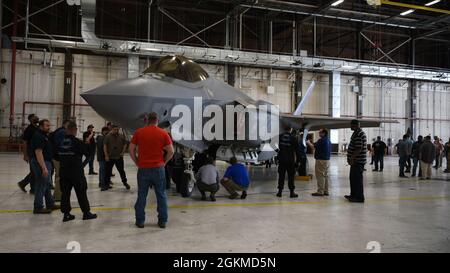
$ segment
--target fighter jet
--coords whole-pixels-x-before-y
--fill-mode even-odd
[[[268,101],[255,100],[239,90],[211,76],[198,64],[193,61],[182,56],[166,56],[156,61],[137,78],[117,80],[108,83],[81,94],[84,100],[103,118],[120,126],[132,134],[136,129],[144,126],[146,113],[155,112],[159,115],[159,127],[170,128],[174,139],[176,153],[174,157],[179,162],[178,169],[174,168],[172,179],[180,188],[183,196],[189,196],[193,187],[192,160],[195,154],[205,153],[219,160],[228,160],[232,156],[236,156],[241,162],[261,162],[273,157],[276,153],[276,143],[264,138],[254,132],[259,130],[256,125],[260,120],[264,119],[269,129],[279,129],[288,126],[304,132],[305,138],[308,131],[313,131],[321,128],[336,129],[350,127],[350,118],[337,118],[318,116],[302,115],[303,108],[314,87],[314,82],[308,89],[294,113],[280,113],[277,107]],[[204,125],[214,117],[223,124],[232,124],[219,131],[216,125],[213,131],[216,138],[208,138],[202,135],[202,130],[195,129],[198,124]],[[173,130],[182,115],[175,110],[179,108],[192,111],[194,115],[187,125],[177,126],[185,132],[180,133]],[[380,127],[381,120],[361,120],[362,127]],[[210,106],[217,111],[205,117],[202,113]],[[236,111],[231,116],[225,113],[231,107]],[[255,116],[245,112],[248,108],[256,112]],[[217,110],[221,110],[226,114],[218,115]],[[253,120],[246,117],[252,116]],[[239,111],[244,112],[242,116]]]

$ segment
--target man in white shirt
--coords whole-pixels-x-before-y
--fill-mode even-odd
[[[201,200],[204,201],[206,200],[205,192],[210,192],[210,198],[212,202],[216,201],[215,197],[215,193],[219,190],[219,184],[220,180],[218,171],[215,165],[215,161],[211,158],[208,158],[206,164],[200,168],[195,176],[197,182],[196,183],[198,188],[202,195]]]

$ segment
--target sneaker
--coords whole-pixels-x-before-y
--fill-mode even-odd
[[[25,188],[25,184],[24,186],[21,182],[18,182],[17,184],[20,189],[25,193],[27,192]]]
[[[87,214],[86,212],[83,216],[83,220],[88,220],[95,219],[97,218],[97,214],[93,214],[89,212]]]
[[[321,197],[325,195],[317,192],[314,193],[313,193],[310,195],[317,197]]]
[[[135,226],[142,229],[143,227],[144,229],[144,224],[138,223],[136,221]]]
[[[67,213],[65,214],[64,214],[63,218],[63,222],[67,222],[75,219],[75,216],[70,214],[71,213]]]
[[[158,225],[161,229],[165,229],[166,227],[166,223],[164,222],[158,221]]]
[[[33,214],[51,214],[52,212],[52,210],[51,209],[47,209],[41,208],[43,209],[35,209],[33,210]]]
[[[247,195],[247,192],[245,191],[243,191],[241,195],[241,199],[246,199]]]
[[[297,195],[294,191],[291,191],[290,196],[290,198],[297,198],[298,197],[298,193]]]
[[[235,193],[231,195],[230,194],[229,199],[235,199],[239,196],[238,193]]]
[[[130,190],[130,185],[126,182],[125,181],[124,185],[127,190]]]

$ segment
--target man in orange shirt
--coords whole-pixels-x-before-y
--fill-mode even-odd
[[[153,112],[148,115],[148,126],[138,129],[134,134],[129,147],[129,152],[132,159],[138,168],[137,181],[138,179],[138,197],[135,206],[136,223],[134,224],[139,228],[143,228],[145,220],[145,210],[148,191],[150,187],[154,188],[157,200],[158,224],[160,228],[165,228],[168,219],[167,206],[165,171],[164,165],[172,158],[174,151],[171,138],[166,131],[158,127],[158,114]]]

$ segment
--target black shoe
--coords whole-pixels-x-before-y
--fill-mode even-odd
[[[24,186],[21,182],[18,182],[17,184],[20,189],[25,193],[27,192],[25,188],[25,184]]]
[[[63,222],[67,222],[75,219],[75,216],[70,214],[71,213],[65,213],[63,217]]]
[[[343,196],[348,200],[352,198],[350,197],[352,196],[348,195]]]
[[[321,197],[325,195],[317,192],[314,193],[313,193],[310,195],[317,197]]]
[[[399,177],[404,178],[410,178],[404,175],[399,175]]]
[[[89,175],[98,175],[98,173],[94,172],[89,172]]]
[[[298,197],[298,193],[297,195],[294,191],[291,191],[290,196],[290,198],[297,198]]]
[[[364,203],[364,199],[349,198],[348,201],[354,203]]]
[[[89,212],[87,214],[86,212],[83,216],[83,220],[88,220],[95,219],[97,218],[97,214],[93,214]]]
[[[102,186],[101,191],[106,191],[110,189],[109,187],[103,187]]]
[[[142,229],[143,227],[144,229],[144,224],[141,224],[136,222],[135,225],[137,227]]]
[[[213,202],[217,201],[216,200],[215,195],[211,194],[210,196],[210,200]]]
[[[33,214],[51,214],[52,212],[52,210],[51,209],[47,209],[41,208],[43,209],[35,209],[33,210]]]
[[[203,193],[201,197],[202,202],[203,201],[206,201],[206,195]]]
[[[163,222],[158,221],[158,225],[161,229],[165,229],[166,228],[166,224],[167,223]]]
[[[241,195],[241,199],[246,199],[247,195],[247,192],[245,191],[243,191]]]
[[[277,191],[279,192],[275,195],[278,197],[282,197],[282,191]]]
[[[124,185],[127,190],[130,190],[130,185],[129,184],[125,182]]]
[[[239,196],[238,193],[235,193],[231,195],[230,194],[229,199],[235,199]]]
[[[53,211],[56,210],[60,210],[61,208],[61,206],[59,205],[53,205],[52,207],[46,208],[51,210]]]
[[[374,169],[371,171],[375,172],[378,172],[378,169]]]
[[[322,195],[326,196],[329,196],[329,193],[325,193]]]

